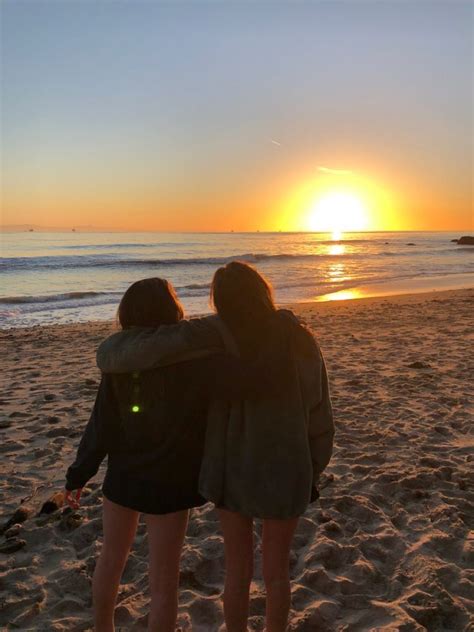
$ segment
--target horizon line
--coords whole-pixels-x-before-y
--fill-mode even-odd
[[[74,233],[79,234],[102,233],[120,234],[121,233],[144,234],[142,233],[159,234],[324,234],[332,234],[333,231],[289,230],[192,230],[162,230],[158,229],[146,230],[135,230],[94,227],[81,229],[79,227],[75,229],[63,227],[52,227],[24,224],[25,229],[15,225],[0,225],[0,233],[23,233],[28,232],[51,233]],[[389,230],[391,229],[366,230],[344,230],[340,232],[343,234],[392,233],[436,233],[473,232],[474,228],[428,229],[414,229]]]

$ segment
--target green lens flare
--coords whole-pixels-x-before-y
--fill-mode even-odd
[[[137,413],[140,411],[140,407],[137,405],[133,405],[132,408],[132,412]]]

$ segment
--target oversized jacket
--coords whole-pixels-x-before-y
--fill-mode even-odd
[[[310,333],[285,309],[275,313],[274,324],[263,351],[277,358],[285,375],[282,391],[250,400],[214,400],[210,406],[204,452],[199,484],[200,493],[218,506],[252,517],[281,519],[299,516],[304,512],[314,494],[313,489],[331,457],[334,432],[334,424],[325,363],[318,345]],[[217,315],[153,329],[133,329],[113,334],[100,345],[97,355],[98,366],[104,372],[118,373],[147,370],[227,350],[238,355],[236,344],[229,330]]]

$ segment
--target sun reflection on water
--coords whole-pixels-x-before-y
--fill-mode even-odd
[[[340,255],[344,254],[345,250],[345,245],[343,244],[332,244],[328,246],[328,251],[330,255]]]
[[[364,294],[359,290],[355,288],[351,289],[343,290],[330,294],[323,295],[316,298],[316,300],[321,302],[330,301],[349,300],[353,299],[362,298]]]
[[[351,278],[345,276],[346,271],[344,263],[340,262],[336,263],[331,263],[328,268],[327,274],[330,280],[338,282],[344,280]]]

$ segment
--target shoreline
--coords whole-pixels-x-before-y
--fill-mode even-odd
[[[392,294],[343,298],[335,300],[318,301],[318,300],[298,302],[279,306],[280,307],[288,307],[295,310],[312,308],[317,307],[317,309],[335,309],[347,307],[351,305],[367,305],[381,303],[412,303],[428,301],[439,299],[445,299],[454,298],[458,296],[471,296],[474,292],[474,283],[473,286],[463,288],[439,290],[432,290]]]
[[[291,309],[295,311],[310,307],[324,308],[323,306],[337,307],[339,305],[347,305],[353,303],[369,303],[389,300],[394,302],[420,300],[433,297],[441,297],[460,292],[468,292],[474,290],[474,282],[469,277],[470,285],[457,288],[441,289],[427,289],[414,292],[410,291],[371,295],[346,295],[346,293],[355,292],[366,286],[355,287],[349,290],[343,290],[322,296],[331,297],[324,300],[318,296],[311,300],[292,301],[287,303],[277,303],[277,307]],[[119,328],[113,320],[94,320],[84,321],[80,320],[63,323],[52,323],[28,325],[16,327],[0,328],[0,334],[15,331],[21,331],[25,332],[31,330],[75,327],[76,326],[90,326],[94,328],[109,328],[111,333]],[[186,319],[205,317],[214,313],[210,311],[208,312],[185,315]],[[462,275],[468,277],[473,275]]]
[[[467,273],[457,273],[450,275],[436,276],[425,278],[415,278],[404,280],[381,282],[375,282],[372,284],[364,284],[347,288],[334,292],[315,297],[313,301],[322,302],[344,300],[359,300],[365,298],[378,298],[394,296],[430,293],[435,293],[467,289],[474,287],[474,275]],[[436,287],[433,287],[433,283],[436,283]]]

